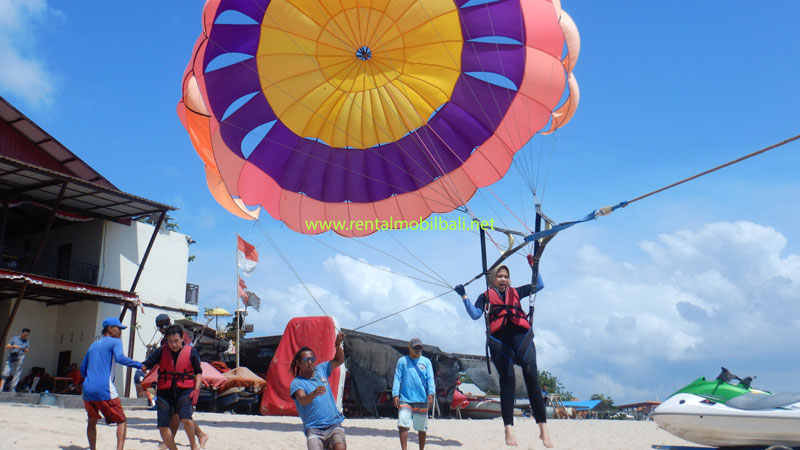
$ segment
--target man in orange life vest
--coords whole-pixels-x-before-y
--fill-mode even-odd
[[[170,316],[162,313],[156,316],[155,323],[157,328],[162,335],[162,339],[160,344],[163,348],[167,343],[167,339],[166,330],[172,325]],[[203,431],[197,423],[195,423],[195,434],[201,448],[205,448],[206,443],[209,439],[209,435]],[[173,441],[180,425],[180,420],[178,414],[173,414],[169,425],[173,439]],[[186,346],[192,346],[192,341],[188,333],[184,331],[183,340],[183,344]],[[161,442],[158,447],[161,449],[167,449],[165,442]]]
[[[153,352],[142,365],[142,369],[148,371],[158,364],[159,368],[157,391],[157,420],[159,431],[164,442],[170,450],[178,450],[170,428],[170,420],[173,415],[177,414],[184,426],[192,450],[199,450],[195,437],[195,426],[192,418],[193,406],[197,403],[202,376],[202,370],[198,353],[194,348],[183,343],[183,331],[180,326],[172,325],[165,330],[166,344]]]

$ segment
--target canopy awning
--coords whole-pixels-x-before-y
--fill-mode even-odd
[[[140,302],[137,294],[129,292],[87,284],[79,283],[36,275],[0,269],[0,300],[13,300],[17,297],[23,285],[26,281],[30,283],[27,288],[24,299],[46,303],[50,306],[82,301],[94,301],[131,306]]]

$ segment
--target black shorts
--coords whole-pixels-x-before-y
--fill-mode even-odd
[[[192,419],[193,408],[191,396],[192,388],[187,390],[179,391],[175,396],[171,395],[161,395],[160,390],[156,399],[157,413],[157,426],[160,428],[169,427],[171,417],[177,413],[180,419]]]

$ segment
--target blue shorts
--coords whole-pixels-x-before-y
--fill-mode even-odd
[[[427,403],[409,403],[401,402],[398,414],[398,427],[408,429],[412,427],[417,431],[427,432],[428,414]]]
[[[188,389],[177,393],[177,398],[171,398],[171,396],[164,396],[160,395],[156,397],[157,417],[157,426],[160,428],[169,427],[171,417],[177,413],[180,419],[192,419],[193,407],[191,397],[192,389]]]

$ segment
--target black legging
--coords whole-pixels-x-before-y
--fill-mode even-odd
[[[510,359],[508,355],[490,346],[491,358],[498,372],[500,383],[501,409],[504,425],[513,425],[513,412],[515,401],[515,393],[516,383],[514,367],[515,362],[521,366],[527,390],[530,403],[536,423],[546,423],[546,411],[538,379],[535,347],[532,341],[533,333],[529,333],[524,329],[515,325],[508,325],[491,336],[493,336],[516,353],[516,361]]]

